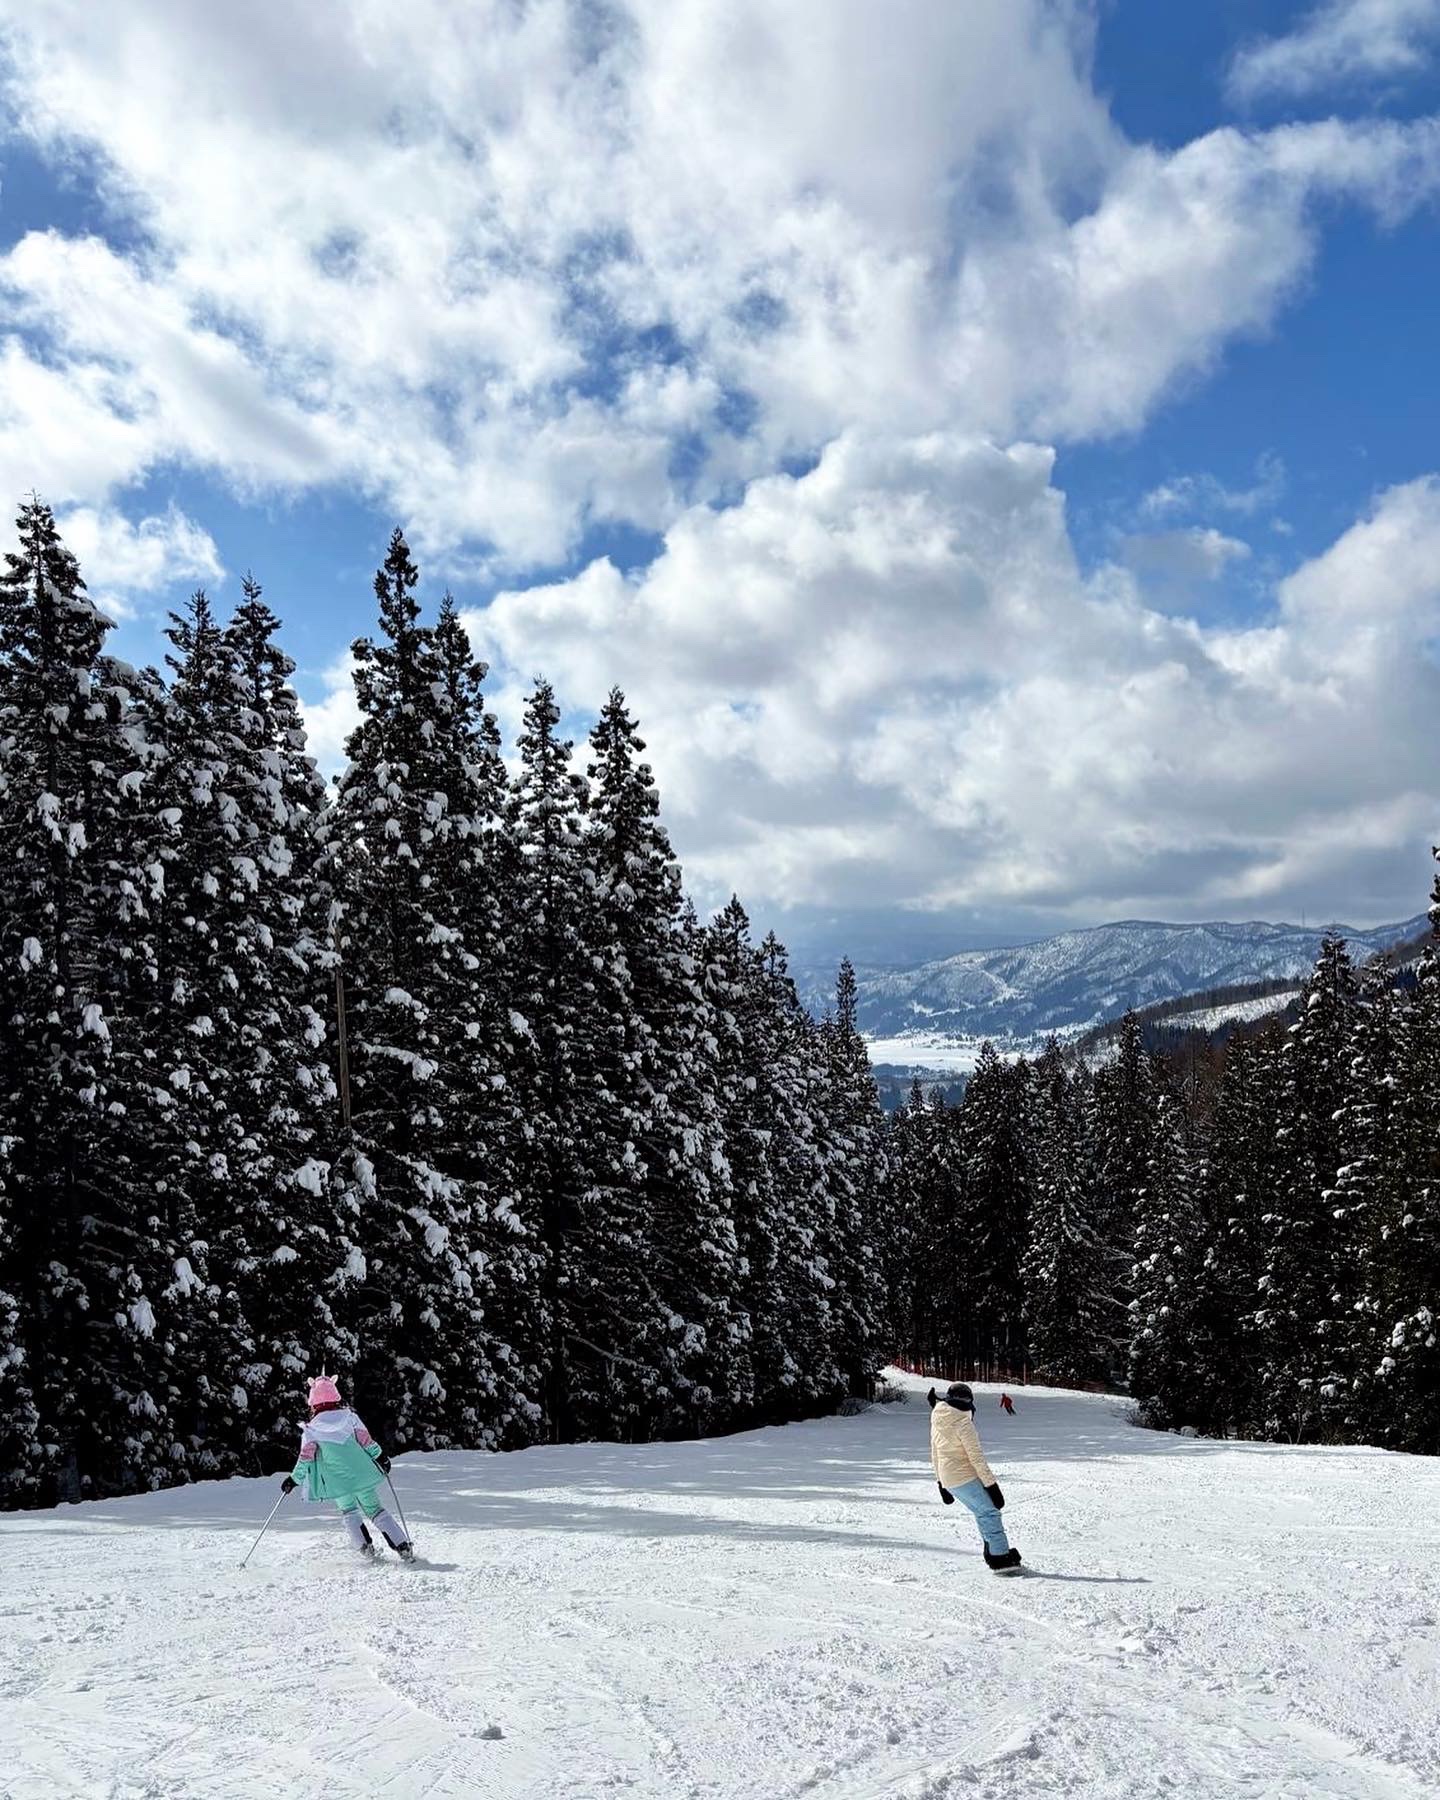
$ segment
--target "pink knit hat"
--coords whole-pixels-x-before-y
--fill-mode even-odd
[[[338,1388],[332,1378],[322,1375],[312,1380],[309,1390],[308,1403],[312,1408],[327,1404],[338,1404],[341,1398]]]

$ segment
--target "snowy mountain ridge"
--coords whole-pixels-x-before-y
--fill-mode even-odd
[[[969,950],[907,969],[859,969],[859,1021],[877,1061],[903,1061],[906,1041],[925,1044],[932,1059],[947,1039],[1032,1044],[1053,1033],[1067,1039],[1140,1006],[1220,987],[1303,977],[1328,932],[1345,937],[1357,962],[1427,929],[1424,916],[1360,931],[1345,925],[1298,926],[1293,924],[1209,922],[1180,924],[1134,919],[1068,932],[1032,943],[988,950]]]

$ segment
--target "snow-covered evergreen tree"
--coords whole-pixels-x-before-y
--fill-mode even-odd
[[[243,1058],[242,1017],[258,987],[251,924],[256,899],[252,860],[241,854],[240,806],[233,753],[233,697],[222,630],[202,590],[170,622],[171,690],[150,696],[149,732],[160,752],[146,792],[150,867],[157,872],[151,915],[155,977],[148,1005],[120,1040],[119,1065],[133,1067],[133,1089],[145,1120],[146,1155],[136,1171],[177,1251],[174,1281],[187,1302],[184,1379],[175,1386],[172,1408],[175,1432],[190,1473],[220,1474],[238,1469],[248,1433],[248,1342],[239,1296],[227,1270],[213,1263],[214,1235],[248,1212],[252,1196],[241,1147],[254,1126],[239,1100]]]
[[[1294,1441],[1319,1435],[1328,1423],[1326,1389],[1334,1390],[1344,1377],[1338,1366],[1346,1334],[1335,1303],[1344,1244],[1333,1191],[1340,1162],[1339,1121],[1348,1086],[1358,991],[1355,972],[1343,940],[1327,936],[1302,995],[1300,1018],[1289,1033],[1286,1049],[1285,1089],[1275,1137],[1284,1155],[1271,1210],[1262,1221],[1265,1254],[1256,1319],[1264,1416],[1267,1432]]]
[[[585,1266],[586,1235],[605,1229],[600,1200],[614,1156],[602,1071],[595,1053],[603,1033],[593,898],[584,845],[585,783],[571,766],[571,743],[557,735],[560,716],[552,687],[541,681],[527,702],[519,745],[519,768],[508,800],[508,932],[514,961],[513,1006],[528,1053],[521,1088],[528,1126],[522,1178],[544,1245],[540,1295],[545,1412],[551,1437],[560,1441],[594,1428],[616,1357],[630,1352],[587,1331],[606,1306],[606,1296],[592,1288]],[[632,1369],[642,1405],[650,1405],[651,1374],[637,1356]]]
[[[1280,1171],[1273,1132],[1283,1086],[1280,1052],[1270,1041],[1235,1039],[1229,1045],[1214,1104],[1203,1168],[1197,1173],[1203,1252],[1195,1277],[1191,1352],[1208,1406],[1190,1422],[1218,1436],[1243,1435],[1259,1429],[1262,1393],[1254,1304],[1265,1258],[1263,1220],[1272,1210]]]
[[[244,577],[241,599],[221,637],[227,687],[218,705],[228,767],[224,788],[230,825],[229,868],[241,898],[235,952],[243,979],[226,1004],[231,1023],[229,1083],[236,1130],[227,1156],[233,1185],[245,1195],[244,1207],[223,1207],[212,1236],[212,1269],[240,1292],[246,1333],[242,1383],[247,1393],[251,1440],[264,1467],[290,1454],[298,1395],[308,1370],[353,1368],[358,1346],[333,1301],[345,1291],[355,1242],[352,1216],[335,1204],[331,1162],[338,1118],[338,1096],[331,1064],[333,957],[328,941],[329,896],[322,871],[319,832],[328,801],[324,782],[309,752],[299,702],[291,683],[295,665],[278,643],[279,623],[252,576]]]
[[[471,1224],[472,1253],[484,1270],[485,1350],[493,1381],[483,1441],[516,1444],[533,1441],[543,1428],[543,1315],[540,1298],[546,1255],[539,1211],[525,1185],[533,1125],[526,1106],[525,1076],[533,1067],[535,1036],[510,1001],[516,983],[516,946],[510,940],[511,900],[505,889],[517,866],[507,815],[509,796],[498,723],[484,700],[487,666],[475,656],[451,594],[444,594],[433,636],[448,753],[442,767],[448,831],[441,841],[442,869],[437,878],[450,911],[450,922],[435,929],[459,931],[464,946],[454,992],[464,1031],[456,1062],[468,1093],[464,1134],[464,1171],[478,1198]]]
[[[1038,1379],[1058,1386],[1104,1384],[1113,1374],[1116,1348],[1107,1335],[1111,1315],[1107,1260],[1094,1224],[1094,1170],[1084,1128],[1085,1110],[1058,1043],[1052,1038],[1035,1065],[1029,1123],[1032,1163],[1029,1229],[1022,1274],[1030,1365]]]
[[[1023,1060],[1007,1062],[986,1042],[967,1085],[956,1118],[967,1275],[968,1326],[972,1342],[963,1359],[985,1378],[1022,1376],[1025,1365],[1025,1313],[1021,1269],[1028,1241],[1031,1171],[1027,1135],[1029,1064]]]
[[[484,837],[486,799],[472,778],[473,747],[454,720],[434,631],[422,625],[415,590],[420,576],[398,529],[375,581],[381,637],[354,644],[355,684],[361,720],[346,749],[350,760],[325,829],[340,930],[349,1032],[352,1135],[329,1173],[339,1204],[356,1208],[345,1322],[360,1346],[353,1388],[358,1404],[393,1443],[429,1447],[486,1441],[515,1427],[525,1404],[510,1355],[489,1334],[486,1315],[488,1272],[483,1237],[492,1212],[469,1119],[491,1074],[470,1031],[473,981],[480,960],[465,939],[464,886]],[[514,1205],[507,1171],[494,1206]]]
[[[796,1117],[798,1079],[782,969],[775,958],[769,971],[751,940],[749,918],[734,897],[711,924],[706,969],[707,988],[717,1013],[719,1095],[737,1238],[741,1335],[748,1354],[736,1380],[746,1406],[768,1419],[797,1406],[805,1373],[803,1357],[814,1345],[814,1312],[802,1305],[794,1264],[803,1252],[806,1148],[783,1139]]]
[[[884,1133],[877,1091],[858,1023],[858,985],[852,964],[846,957],[837,974],[835,1016],[820,1029],[819,1044],[825,1063],[827,1097],[824,1145],[834,1212],[825,1257],[836,1283],[832,1307],[834,1352],[850,1395],[868,1398],[883,1356],[889,1323],[885,1276],[880,1247],[884,1223],[879,1200],[884,1190]]]
[[[884,1188],[876,1203],[885,1223],[877,1233],[876,1248],[881,1268],[886,1310],[884,1339],[893,1357],[903,1361],[913,1358],[916,1344],[916,1311],[911,1278],[915,1260],[916,1200],[913,1170],[917,1132],[912,1122],[914,1107],[923,1105],[923,1091],[918,1081],[912,1081],[910,1091],[888,1120],[882,1120]]]
[[[953,1112],[939,1089],[926,1090],[917,1078],[892,1122],[888,1138],[885,1212],[892,1225],[889,1237],[889,1283],[898,1350],[906,1361],[935,1366],[959,1354],[954,1333],[968,1306],[964,1285],[966,1259],[960,1226],[960,1192],[956,1166]]]
[[[770,1387],[769,1406],[774,1417],[794,1416],[795,1411],[820,1410],[846,1392],[839,1362],[838,1273],[829,1260],[837,1229],[837,1196],[830,1177],[825,1132],[825,1073],[815,1023],[799,1003],[784,947],[771,931],[759,946],[756,1003],[751,1013],[753,1059],[765,1073],[753,1092],[760,1128],[765,1134],[775,1208],[771,1221],[779,1301],[772,1332],[784,1355],[783,1376]],[[759,1389],[764,1403],[766,1370],[762,1364]]]
[[[43,1495],[46,1477],[41,1416],[31,1384],[30,1353],[31,1332],[22,1296],[34,1274],[20,1265],[18,1202],[9,1167],[16,1142],[11,1136],[0,1137],[0,1508],[31,1503]]]
[[[1200,1217],[1184,1147],[1184,1129],[1178,1101],[1152,1069],[1150,1137],[1145,1184],[1135,1197],[1135,1258],[1132,1285],[1129,1387],[1143,1422],[1163,1427],[1195,1423],[1206,1415],[1210,1405],[1203,1366],[1196,1360],[1194,1322],[1198,1270],[1205,1256]]]
[[[1332,1289],[1327,1317],[1328,1366],[1319,1397],[1324,1435],[1348,1438],[1361,1431],[1363,1374],[1377,1364],[1375,1293],[1387,1227],[1405,1216],[1412,1179],[1409,1095],[1405,1075],[1410,1062],[1408,1038],[1414,1009],[1395,987],[1392,972],[1382,965],[1361,974],[1352,1027],[1345,1096],[1336,1119],[1338,1167],[1327,1197],[1330,1221]]]
[[[153,984],[154,950],[146,909],[156,878],[144,863],[141,797],[154,757],[130,693],[139,679],[103,654],[107,623],[93,606],[47,506],[32,500],[18,516],[20,545],[0,579],[0,1139],[8,1141],[9,1228],[0,1247],[0,1290],[10,1295],[7,1360],[25,1375],[42,1434],[0,1494],[0,1505],[116,1491],[173,1480],[177,1443],[171,1409],[183,1384],[183,1351],[174,1329],[188,1295],[176,1287],[180,1250],[143,1183],[143,1132],[127,1035]]]
[[[1093,1148],[1096,1178],[1094,1225],[1105,1259],[1105,1336],[1115,1343],[1121,1367],[1131,1332],[1130,1302],[1137,1215],[1140,1198],[1149,1185],[1154,1115],[1154,1081],[1138,1020],[1131,1010],[1122,1021],[1115,1059],[1097,1072],[1091,1087],[1088,1129]]]
[[[1420,962],[1414,997],[1404,1009],[1401,1033],[1386,1032],[1384,1053],[1365,1057],[1378,1071],[1380,1091],[1367,1107],[1362,1086],[1342,1121],[1342,1194],[1364,1185],[1370,1226],[1358,1264],[1354,1385],[1349,1435],[1424,1454],[1440,1454],[1440,1181],[1440,874],[1436,877],[1430,910],[1432,940]],[[1358,1148],[1362,1159],[1357,1171],[1351,1162]]]
[[[661,823],[655,782],[621,692],[613,690],[590,736],[590,800],[585,827],[586,856],[593,882],[603,1004],[611,1014],[606,1077],[624,1125],[620,1162],[611,1172],[609,1218],[586,1255],[604,1288],[629,1295],[609,1316],[622,1330],[615,1343],[653,1344],[660,1378],[651,1396],[652,1429],[696,1429],[727,1417],[736,1402],[731,1367],[735,1346],[736,1247],[711,1051],[714,1024],[697,977],[695,940],[684,902],[679,868]],[[626,1418],[636,1383],[616,1383],[615,1417]],[[641,1266],[604,1275],[604,1265],[629,1255]]]

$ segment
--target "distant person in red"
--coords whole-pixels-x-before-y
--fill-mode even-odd
[[[1003,1410],[1009,1415],[1013,1416],[1015,1413],[1015,1407],[1007,1392],[1003,1392],[1000,1396],[999,1403]]]

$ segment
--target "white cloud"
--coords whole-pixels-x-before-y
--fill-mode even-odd
[[[1310,273],[1326,217],[1344,203],[1398,220],[1440,184],[1437,121],[1338,121],[1208,133],[1174,150],[1128,142],[1091,84],[1092,10],[1080,0],[828,0],[618,0],[612,4],[354,0],[342,9],[39,0],[9,18],[7,104],[44,156],[83,158],[124,227],[109,240],[36,231],[0,257],[0,484],[42,492],[92,527],[95,556],[147,569],[146,525],[116,528],[118,496],[160,465],[205,471],[244,494],[343,487],[406,521],[426,565],[507,570],[515,585],[475,620],[509,718],[538,667],[580,708],[618,680],[634,697],[695,875],[773,898],[1107,910],[1181,910],[1243,895],[1319,905],[1303,881],[1349,877],[1354,898],[1399,888],[1377,844],[1426,841],[1421,712],[1434,713],[1433,488],[1401,489],[1283,590],[1263,627],[1222,631],[1157,603],[1158,555],[1210,579],[1245,552],[1225,525],[1269,510],[1284,474],[1265,464],[1248,490],[1190,475],[1151,495],[1149,545],[1087,583],[1077,572],[1047,446],[1135,431],[1177,385],[1209,369],[1237,336],[1265,332]],[[596,519],[663,533],[663,554],[635,580],[602,562],[548,587],[523,583],[567,558]],[[335,765],[356,713],[343,663],[306,711],[319,756]],[[170,567],[203,567],[205,546],[171,528]]]
[[[370,493],[433,554],[491,555],[518,572],[563,560],[591,518],[663,529],[696,499],[716,497],[851,428],[1073,440],[1135,429],[1179,379],[1208,367],[1235,334],[1264,329],[1309,268],[1317,242],[1316,202],[1340,198],[1398,215],[1433,188],[1440,159],[1434,125],[1323,124],[1256,134],[1216,131],[1172,153],[1127,143],[1090,85],[1090,11],[1077,0],[796,4],[759,0],[634,0],[607,8],[416,0],[402,15],[375,0],[315,13],[270,0],[240,9],[39,0],[9,22],[10,107],[47,156],[84,155],[132,231],[116,244],[36,232],[0,259],[12,330],[0,353],[0,479],[94,505],[164,461],[211,470],[244,492],[341,484]]]
[[[1157,486],[1142,497],[1139,508],[1142,517],[1163,518],[1218,512],[1245,517],[1273,509],[1285,491],[1286,472],[1283,460],[1273,452],[1266,451],[1257,460],[1252,484],[1247,487],[1230,488],[1208,472],[1179,475]]]
[[[1358,81],[1391,80],[1421,72],[1430,62],[1436,40],[1440,38],[1440,0],[1327,0],[1313,9],[1294,32],[1248,45],[1234,59],[1229,74],[1230,92],[1244,101],[1265,95],[1307,96],[1321,90]]]
[[[337,773],[344,767],[346,742],[360,723],[360,713],[353,680],[353,662],[348,653],[323,672],[320,683],[322,691],[318,700],[300,700],[309,748],[321,770],[329,774]]]
[[[1361,200],[1391,218],[1420,203],[1440,185],[1440,122],[1355,126],[1329,121],[1249,135],[1221,129],[1169,154],[1137,148],[1116,168],[1096,209],[1045,239],[1034,237],[968,259],[960,287],[969,317],[962,317],[957,366],[970,393],[989,397],[976,422],[1004,434],[1009,426],[1067,439],[1135,429],[1180,377],[1207,369],[1230,338],[1263,330],[1308,271],[1317,241],[1312,208],[1324,198]]]
[[[1124,538],[1121,549],[1124,562],[1140,579],[1184,588],[1198,582],[1210,583],[1219,580],[1233,564],[1247,560],[1251,554],[1250,546],[1242,540],[1227,535],[1212,527],[1193,526],[1183,529],[1157,533],[1138,533]]]
[[[748,895],[805,903],[863,894],[870,904],[1010,905],[1014,914],[1207,913],[1232,905],[1319,910],[1325,897],[1376,916],[1418,904],[1435,813],[1428,768],[1440,673],[1425,647],[1440,629],[1440,481],[1394,488],[1329,550],[1281,584],[1272,614],[1254,626],[1205,626],[1150,606],[1136,575],[1113,566],[1087,584],[1076,569],[1046,451],[1023,446],[1006,453],[952,434],[905,441],[852,433],[832,445],[811,475],[760,479],[731,510],[692,509],[671,527],[663,554],[643,578],[628,580],[603,561],[563,584],[507,593],[468,621],[510,707],[536,666],[551,672],[566,703],[584,705],[619,680],[637,709],[689,873],[712,899],[736,884]]]
[[[181,582],[216,583],[225,574],[214,542],[208,532],[173,505],[164,514],[147,516],[134,523],[115,508],[79,506],[60,513],[58,523],[67,547],[78,557],[90,594],[111,615],[126,616],[138,597],[154,594]]]

